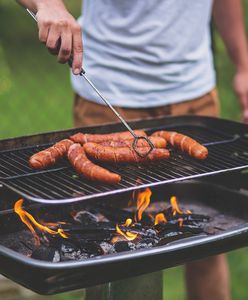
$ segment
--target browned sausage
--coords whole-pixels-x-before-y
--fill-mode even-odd
[[[206,159],[208,155],[208,149],[193,139],[185,135],[176,132],[164,131],[160,131],[153,133],[152,137],[153,136],[157,136],[165,138],[168,143],[184,152],[188,153],[191,156],[197,159],[202,160]]]
[[[67,156],[71,164],[78,173],[83,175],[90,180],[102,182],[110,184],[116,184],[120,182],[121,180],[121,176],[117,174],[111,172],[95,164],[88,159],[86,155],[83,147],[79,144],[74,144],[69,148]]]
[[[169,151],[166,149],[153,149],[149,155],[145,157],[141,157],[137,154],[135,152],[132,148],[126,147],[115,148],[113,147],[105,146],[95,143],[86,143],[84,146],[85,151],[88,156],[97,160],[106,162],[123,163],[132,163],[136,162],[139,163],[151,161],[156,161],[166,159],[169,157]],[[147,153],[150,148],[148,147],[142,147],[144,148],[139,148],[139,152],[143,155]]]
[[[129,140],[111,141],[107,141],[99,143],[100,144],[104,146],[108,146],[116,148],[121,147],[132,147],[134,139],[127,139]],[[166,148],[167,143],[165,139],[161,137],[148,137],[155,147],[156,148]],[[149,146],[146,140],[142,139],[139,139],[137,145],[137,147],[147,147]]]
[[[38,169],[44,169],[55,164],[58,160],[65,156],[69,148],[73,143],[70,139],[65,139],[59,142],[58,142],[52,146],[31,156],[29,160],[29,164],[31,168]]]
[[[76,143],[80,143],[82,145],[88,142],[93,142],[98,143],[106,141],[117,141],[129,139],[133,139],[131,138],[133,137],[130,132],[126,131],[127,132],[120,132],[108,134],[90,134],[78,133],[70,137],[71,140]],[[146,136],[146,134],[144,131],[140,130],[134,130],[135,133],[139,136]]]

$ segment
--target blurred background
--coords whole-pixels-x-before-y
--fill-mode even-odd
[[[0,5],[0,131],[0,139],[54,130],[58,130],[72,127],[72,105],[73,95],[70,85],[68,66],[56,64],[56,58],[50,55],[42,44],[38,41],[36,24],[15,1],[1,0]],[[228,57],[224,45],[215,30],[213,34],[214,43],[215,61],[217,72],[218,86],[221,102],[221,117],[236,120],[240,120],[240,111],[238,102],[232,90],[232,80],[234,69]],[[232,299],[237,300],[248,300],[247,284],[248,280],[248,248],[228,253],[232,281],[231,285]],[[3,279],[0,282],[0,299],[11,300],[31,299],[36,300],[46,299],[57,300],[84,300],[82,291],[46,297],[38,296]],[[183,273],[182,266],[164,271],[164,291],[165,299],[185,299]],[[81,6],[81,0],[66,0],[66,5],[75,17],[80,16]],[[248,15],[248,0],[244,0],[245,10],[245,15]],[[248,31],[248,18],[246,18],[246,27]]]

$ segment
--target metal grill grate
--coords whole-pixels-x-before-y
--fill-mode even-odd
[[[65,160],[58,163],[55,167],[48,170],[40,171],[35,171],[29,168],[27,162],[29,157],[34,153],[49,146],[45,145],[5,151],[0,152],[0,175],[4,184],[14,190],[27,199],[45,203],[53,203],[70,202],[89,199],[89,198],[109,195],[146,186],[151,186],[169,182],[178,181],[241,168],[248,166],[248,153],[244,151],[248,148],[248,141],[237,136],[229,135],[223,133],[203,126],[177,126],[176,128],[170,127],[169,129],[178,131],[186,134],[196,139],[203,144],[208,145],[209,153],[209,157],[204,161],[198,161],[173,149],[171,152],[171,159],[157,163],[149,163],[149,165],[113,165],[101,164],[106,168],[121,175],[123,180],[117,185],[111,186],[105,184],[95,183],[77,175]],[[156,129],[147,130],[149,134]],[[156,130],[165,128],[161,127]]]

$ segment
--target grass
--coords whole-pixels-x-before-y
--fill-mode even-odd
[[[37,40],[37,34],[36,25],[26,12],[17,6],[14,1],[2,0],[0,4],[0,114],[1,118],[0,133],[0,139],[4,138],[72,127],[72,92],[69,79],[69,71],[67,66],[57,64],[55,60]],[[238,102],[232,90],[232,79],[234,70],[221,40],[216,33],[214,37],[216,50],[215,54],[216,66],[218,73],[218,87],[221,100],[222,112],[223,117],[236,120],[240,120],[240,112]],[[233,300],[247,300],[248,264],[248,248],[228,253],[232,280],[231,290]],[[164,271],[164,299],[185,299],[183,272],[183,267],[177,267]],[[74,292],[44,298],[54,300],[83,300],[83,292]],[[75,16],[80,15],[80,0],[75,0],[65,1]],[[245,10],[248,11],[248,0],[245,0]],[[246,25],[248,29],[248,19]]]

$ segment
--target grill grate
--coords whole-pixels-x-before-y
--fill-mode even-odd
[[[248,149],[248,143],[246,139],[231,135],[225,134],[214,129],[210,129],[203,126],[179,126],[168,128],[186,134],[196,139],[203,144],[208,145],[209,153],[208,159],[204,161],[198,161],[173,149],[171,152],[171,159],[157,163],[149,163],[149,165],[113,165],[101,164],[106,168],[121,175],[123,180],[118,184],[113,186],[104,184],[91,182],[82,177],[77,175],[69,165],[66,160],[61,161],[53,168],[43,171],[37,171],[30,169],[27,163],[29,157],[33,154],[45,148],[50,145],[45,145],[11,150],[7,150],[0,152],[0,175],[4,184],[24,197],[31,200],[46,203],[52,203],[71,202],[81,200],[85,200],[94,197],[104,196],[138,188],[187,179],[242,168],[248,166],[248,153],[243,149]],[[155,131],[155,129],[151,130],[147,130],[148,133]],[[164,127],[155,128],[157,129],[164,129]]]

